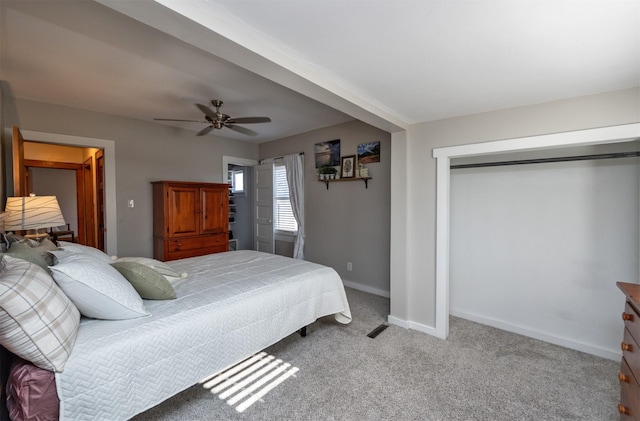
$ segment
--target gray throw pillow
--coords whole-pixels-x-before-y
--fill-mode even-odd
[[[35,264],[39,266],[45,270],[45,271],[49,272],[48,263],[42,255],[40,251],[26,243],[22,243],[16,242],[11,245],[7,253],[8,254],[13,257],[22,259]]]
[[[131,284],[143,299],[156,300],[164,300],[175,299],[176,295],[170,283],[157,271],[143,264],[135,262],[116,262],[111,265],[118,270]]]

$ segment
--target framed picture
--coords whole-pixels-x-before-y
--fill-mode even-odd
[[[380,162],[380,141],[373,141],[375,142],[364,143],[358,145],[357,150],[358,163],[362,164],[366,164],[371,163]]]
[[[341,178],[355,178],[356,155],[351,155],[349,156],[345,156],[341,158]]]
[[[315,154],[315,164],[316,168],[320,168],[324,166],[336,166],[340,165],[340,139],[318,143],[316,143],[314,148]]]

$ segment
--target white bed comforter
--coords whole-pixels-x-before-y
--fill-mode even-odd
[[[88,419],[113,420],[127,419],[152,407],[203,379],[273,344],[320,317],[333,314],[340,323],[350,323],[351,315],[341,279],[333,269],[321,265],[253,251],[235,251],[168,262],[176,271],[188,273],[188,277],[172,283],[178,299],[169,301],[144,301],[152,316],[132,320],[114,321],[84,319],[81,323],[76,343],[63,373],[56,373],[57,390],[61,403],[61,419],[75,420]]]

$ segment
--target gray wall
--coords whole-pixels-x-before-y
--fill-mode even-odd
[[[261,159],[301,152],[305,152],[305,219],[306,223],[305,256],[307,260],[330,266],[337,270],[347,285],[381,295],[388,295],[389,290],[390,214],[390,167],[391,159],[390,134],[358,121],[347,123],[261,144],[260,151]],[[315,165],[314,144],[335,139],[341,139],[341,155],[356,155],[358,144],[374,141],[381,141],[381,162],[367,165],[371,179],[367,190],[362,180],[330,183],[328,191],[324,183],[318,181]],[[285,253],[287,249],[283,244],[275,248]],[[352,262],[353,271],[347,271],[347,262]]]
[[[258,144],[228,139],[213,135],[198,137],[192,132],[144,121],[124,118],[83,110],[5,97],[5,131],[14,125],[27,130],[112,140],[115,142],[116,164],[116,194],[118,254],[122,256],[152,256],[152,206],[151,181],[162,180],[221,182],[223,155],[249,159],[258,159]],[[11,137],[6,135],[4,146],[6,156],[4,175],[11,181],[10,152]],[[135,200],[135,208],[127,208],[128,199]],[[8,186],[8,194],[12,194],[12,186]]]
[[[31,168],[33,188],[32,192],[39,196],[50,195],[56,196],[63,216],[71,229],[78,235],[78,220],[77,203],[76,180],[75,170],[70,170],[46,168]]]
[[[419,124],[410,127],[405,134],[393,135],[393,147],[398,153],[393,155],[394,177],[394,190],[398,189],[392,198],[392,228],[397,227],[394,237],[398,246],[391,249],[391,315],[395,318],[423,327],[435,327],[436,161],[432,156],[433,148],[539,135],[640,122],[640,88],[564,100]]]

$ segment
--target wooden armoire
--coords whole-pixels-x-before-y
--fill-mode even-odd
[[[153,228],[154,258],[165,261],[228,251],[228,184],[167,181],[152,182],[153,190]]]

